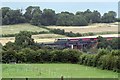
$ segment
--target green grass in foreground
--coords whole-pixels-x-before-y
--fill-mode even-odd
[[[26,23],[27,24],[20,24],[10,25],[6,25],[2,26],[2,28],[0,28],[0,31],[2,29],[2,34],[12,34],[19,33],[21,31],[26,31],[39,32],[44,31],[48,32],[48,30],[46,29],[35,26],[31,25]]]
[[[28,77],[26,78],[61,78],[59,77],[64,76],[64,78],[118,78],[118,73],[110,71],[97,69],[98,68],[89,67],[81,65],[75,64],[3,64],[2,67],[2,77],[5,78],[15,78],[19,77],[20,79],[20,77],[24,78]]]

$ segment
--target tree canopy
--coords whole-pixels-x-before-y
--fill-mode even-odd
[[[16,35],[15,40],[15,44],[21,46],[19,45],[24,46],[26,46],[34,44],[34,39],[30,37],[32,37],[32,36],[30,32],[26,31],[21,31],[20,33]]]
[[[88,10],[82,12],[80,11],[76,11],[76,13],[74,14],[70,12],[66,11],[65,12],[57,13],[53,10],[51,9],[45,9],[42,11],[39,6],[29,6],[28,8],[27,6],[25,13],[23,13],[21,9],[14,10],[8,7],[2,7],[0,10],[2,10],[2,21],[3,25],[13,24],[24,23],[28,23],[38,26],[43,25],[47,26],[51,25],[70,26],[85,26],[89,24],[90,23],[101,23],[99,22],[106,23],[111,23],[117,21],[118,21],[120,20],[116,18],[116,12],[112,11],[107,12],[109,13],[104,13],[102,17],[100,12],[96,10],[92,11],[90,9],[86,9]]]

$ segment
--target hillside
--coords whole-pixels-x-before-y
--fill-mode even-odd
[[[48,30],[46,30],[46,29],[35,26],[31,25],[26,23],[27,24],[23,24],[9,25],[5,25],[0,28],[0,32],[2,29],[2,34],[12,34],[19,33],[21,31],[26,31],[39,32],[44,31],[48,32]]]

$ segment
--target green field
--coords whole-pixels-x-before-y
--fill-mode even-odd
[[[3,64],[2,67],[2,77],[5,78],[19,78],[17,77],[21,78],[20,77],[24,78],[28,77],[26,78],[61,78],[59,77],[64,76],[64,78],[116,78],[118,77],[118,73],[110,71],[98,69],[97,68],[89,67],[81,65],[75,64]]]
[[[35,32],[48,31],[47,29],[46,31],[46,29],[35,26],[31,25],[26,23],[27,24],[22,24],[10,25],[6,25],[2,26],[2,28],[0,28],[0,32],[1,30],[2,29],[2,34],[12,34],[19,33],[21,31],[30,31]]]

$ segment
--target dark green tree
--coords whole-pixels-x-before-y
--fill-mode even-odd
[[[116,21],[116,14],[117,16],[116,12],[112,11],[107,12],[109,13],[104,13],[104,15],[102,17],[102,22],[107,23],[111,23]]]
[[[4,51],[2,53],[2,62],[5,63],[16,62],[17,61],[16,56],[16,51],[15,51],[11,49],[10,50]]]
[[[42,12],[43,11],[41,11],[39,6],[30,6],[26,8],[26,11],[24,15],[26,19],[26,22],[31,22],[33,24],[34,22],[35,25],[39,23],[40,25],[41,21],[40,23],[41,17],[40,19]]]
[[[92,23],[92,11],[91,13],[90,9],[86,9],[88,10],[84,11],[84,14],[83,12],[85,19],[86,19],[88,23]]]
[[[24,46],[33,45],[34,43],[34,39],[32,37],[31,33],[27,31],[21,31],[20,33],[16,35],[15,40],[15,44],[20,46]]]
[[[78,26],[84,26],[88,25],[88,23],[84,17],[80,15],[75,15],[73,19],[73,24],[71,25]]]
[[[42,21],[41,14],[42,16],[42,12],[39,7],[34,7],[33,13],[32,14],[32,18],[30,22],[32,24],[38,26],[40,26]]]
[[[93,23],[100,23],[101,19],[101,15],[100,12],[99,12],[96,10],[94,10],[91,15],[92,16],[91,19]]]
[[[5,24],[13,24],[24,23],[25,21],[25,19],[22,13],[22,10],[17,9],[19,10],[11,10],[11,9],[7,7],[3,7],[2,10],[2,22],[3,26]]]
[[[7,16],[6,15],[8,11],[9,13],[9,10],[12,10],[8,7],[3,7],[1,8],[2,14],[2,24],[9,24],[9,22]]]
[[[50,9],[44,9],[42,15],[42,25],[55,25],[56,21],[56,15],[54,10]]]
[[[69,14],[71,13],[60,12],[62,13],[57,14],[57,18],[56,25],[61,26],[69,26],[73,24],[73,17],[75,16],[71,15]]]

